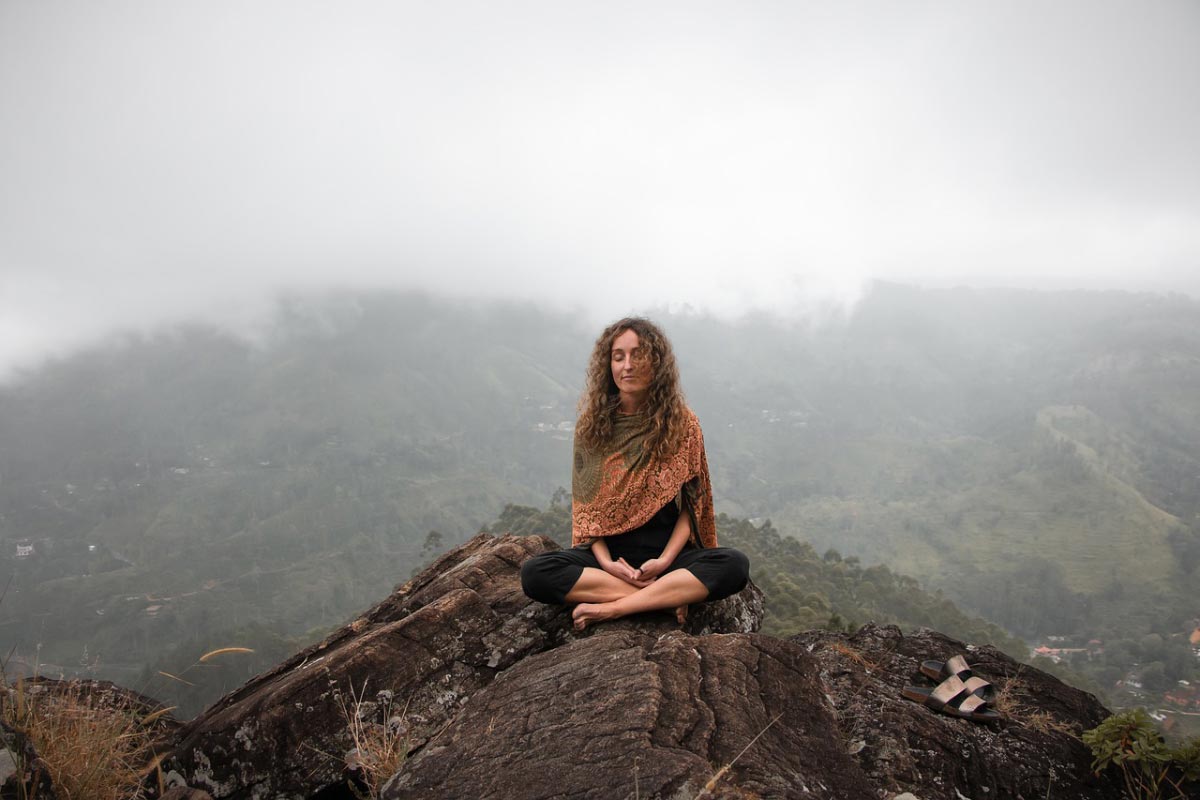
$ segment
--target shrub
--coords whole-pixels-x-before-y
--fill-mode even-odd
[[[1189,740],[1176,749],[1169,748],[1144,710],[1139,708],[1111,716],[1095,728],[1084,733],[1081,738],[1090,748],[1094,758],[1092,767],[1098,773],[1114,765],[1121,771],[1127,794],[1132,798],[1154,800],[1163,796],[1164,785],[1168,785],[1176,791],[1175,798],[1186,798],[1182,783],[1200,779],[1200,738]]]

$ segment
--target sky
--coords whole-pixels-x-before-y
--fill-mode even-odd
[[[446,2],[0,0],[0,375],[87,345],[113,332],[201,319],[246,330],[267,315],[278,292],[412,287],[461,297],[528,299],[602,320],[645,308],[695,308],[731,317],[751,310],[798,316],[849,306],[877,280],[950,285],[1200,292],[1200,4],[1191,0],[964,2]]]

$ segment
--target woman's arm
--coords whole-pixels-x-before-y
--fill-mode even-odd
[[[691,537],[692,529],[690,515],[685,507],[680,513],[668,542],[661,555],[657,558],[646,561],[636,573],[637,578],[644,581],[656,578],[664,572],[670,566]]]

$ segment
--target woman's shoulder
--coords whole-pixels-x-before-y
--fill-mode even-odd
[[[686,428],[691,429],[700,430],[700,425],[699,419],[694,411],[689,405],[684,404],[682,418]]]

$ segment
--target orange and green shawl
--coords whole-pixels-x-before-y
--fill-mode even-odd
[[[586,544],[596,538],[615,535],[633,530],[648,522],[669,501],[678,500],[691,518],[693,543],[709,549],[717,544],[711,485],[702,432],[695,414],[688,408],[681,445],[674,455],[664,461],[653,461],[644,446],[650,432],[650,419],[644,414],[616,415],[611,441],[599,451],[590,450],[575,437],[572,485],[572,545]]]

